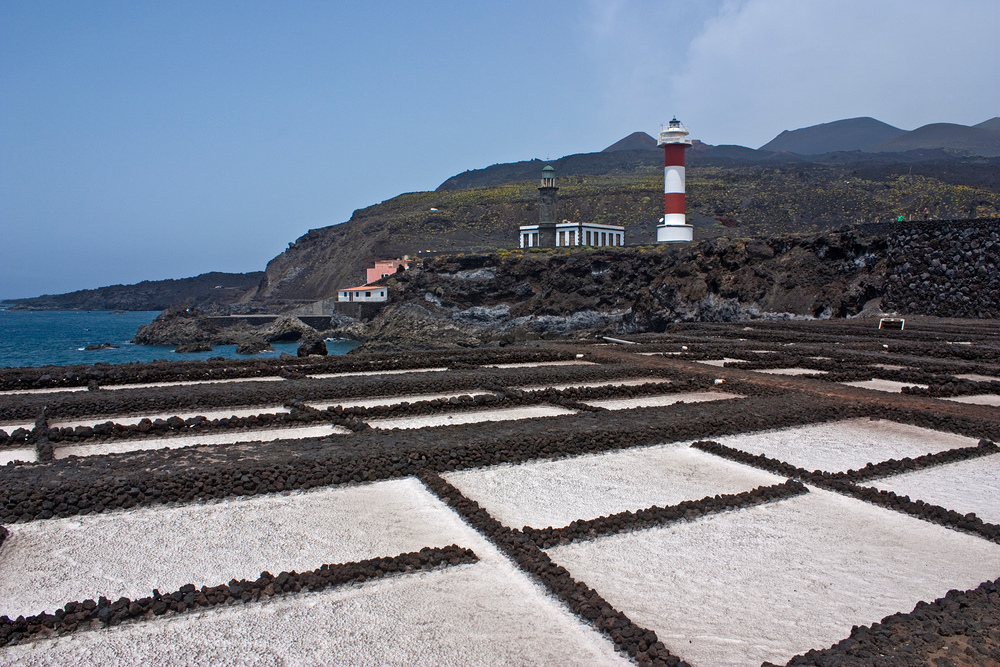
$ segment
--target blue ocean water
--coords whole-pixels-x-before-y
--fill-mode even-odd
[[[157,311],[115,313],[106,311],[20,311],[0,310],[0,367],[107,363],[146,362],[157,360],[204,360],[212,357],[245,358],[250,357],[236,354],[236,345],[217,346],[210,352],[178,354],[174,352],[172,347],[136,345],[130,343],[140,325],[148,324],[158,315]],[[274,358],[285,352],[295,355],[298,343],[275,343],[274,351],[264,352],[252,357]],[[355,341],[332,341],[327,341],[328,353],[336,355],[345,354],[359,344]],[[105,344],[120,346],[116,349],[86,351],[85,346]]]

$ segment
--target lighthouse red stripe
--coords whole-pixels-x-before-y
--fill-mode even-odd
[[[664,196],[664,209],[666,214],[675,213],[685,213],[685,193],[666,193]]]
[[[663,144],[664,154],[664,166],[685,166],[685,150],[688,146],[681,144]]]

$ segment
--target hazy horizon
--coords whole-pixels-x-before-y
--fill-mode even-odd
[[[636,130],[653,134],[675,114],[705,143],[759,147],[784,130],[868,115],[907,131],[935,121],[973,125],[1000,114],[1000,48],[992,33],[1000,22],[1000,4],[986,0],[889,0],[885,2],[764,0],[507,3],[500,4],[438,3],[431,8],[395,2],[363,7],[320,2],[145,4],[15,0],[0,4],[0,225],[5,253],[0,268],[0,298],[18,298],[207,273],[257,271],[307,230],[347,221],[353,211],[406,192],[432,189],[455,173],[499,163],[600,150]]]

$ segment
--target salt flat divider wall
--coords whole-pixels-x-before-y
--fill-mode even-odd
[[[443,365],[472,367],[487,363],[516,363],[569,360],[575,359],[576,350],[532,349],[490,349],[461,351],[410,351],[403,355],[396,353],[368,353],[363,355],[269,359],[220,359],[204,361],[170,361],[129,364],[74,365],[59,367],[57,371],[42,367],[31,367],[0,369],[0,390],[49,388],[96,387],[101,385],[265,377],[279,376],[288,379],[301,379],[310,374],[414,369]]]
[[[466,497],[457,489],[433,471],[420,471],[418,476],[430,490],[488,539],[492,541],[502,553],[513,559],[521,569],[548,588],[550,592],[567,604],[571,611],[608,636],[618,651],[624,651],[639,664],[670,667],[688,667],[685,663],[669,652],[653,631],[639,626],[584,583],[574,580],[567,570],[557,565],[533,542],[520,533],[505,527],[474,501]]]
[[[787,663],[788,667],[825,667],[829,665],[867,665],[879,660],[881,664],[902,665],[914,664],[913,643],[910,638],[917,636],[941,657],[951,658],[952,654],[944,654],[950,643],[962,660],[971,660],[973,664],[990,664],[996,657],[985,653],[982,649],[988,650],[988,640],[991,633],[995,633],[995,624],[983,623],[983,616],[997,611],[996,599],[1000,596],[1000,579],[984,582],[974,589],[963,591],[953,590],[931,603],[919,602],[911,612],[893,614],[870,626],[855,626],[848,637],[825,650],[812,650],[794,657]],[[970,640],[965,642],[947,642],[944,637],[958,635]],[[765,662],[761,667],[776,667]]]
[[[699,441],[690,445],[702,451],[792,478],[919,518],[929,522],[968,532],[993,542],[1000,543],[1000,525],[986,523],[973,514],[963,515],[957,512],[919,500],[912,501],[906,496],[901,497],[891,491],[857,485],[851,481],[850,473],[833,473],[818,471],[810,472],[764,455],[754,455],[711,441]],[[931,461],[937,461],[941,464],[997,453],[998,449],[994,443],[983,440],[978,447],[947,451],[920,457],[919,469],[929,467]],[[914,459],[896,463],[898,472],[906,472]]]
[[[513,529],[514,534],[522,534],[542,549],[578,541],[665,525],[685,520],[690,520],[711,514],[759,505],[808,493],[808,489],[798,481],[788,480],[780,484],[758,487],[749,491],[733,494],[719,494],[664,507],[654,506],[634,511],[626,511],[589,520],[577,520],[564,527],[539,529],[526,526],[520,530]]]
[[[331,401],[341,398],[355,398],[448,392],[466,389],[498,392],[540,382],[556,383],[606,381],[624,378],[648,377],[653,381],[663,381],[677,375],[623,363],[591,366],[547,367],[534,372],[530,369],[466,369],[449,371],[431,379],[418,374],[388,378],[378,376],[353,378],[349,380],[305,380],[247,386],[245,382],[237,386],[222,388],[215,384],[184,388],[162,388],[125,392],[84,392],[54,397],[24,396],[4,399],[0,404],[0,422],[33,422],[44,416],[52,421],[90,418],[107,420],[107,415],[125,415],[159,413],[174,410],[178,412],[285,404],[291,401]]]
[[[220,445],[213,454],[192,448],[138,452],[95,458],[99,461],[66,459],[44,464],[11,465],[0,468],[0,522],[7,523],[175,502],[190,502],[204,498],[223,498],[335,484],[346,484],[409,475],[424,467],[440,472],[544,458],[560,458],[582,454],[807,424],[877,413],[882,418],[907,417],[879,410],[816,399],[806,407],[786,400],[784,392],[762,392],[740,401],[740,409],[704,403],[628,411],[628,418],[609,422],[592,411],[570,416],[545,418],[545,429],[527,432],[521,424],[494,424],[487,434],[477,426],[418,429],[399,434],[373,431],[358,419],[341,422],[356,433],[317,440],[268,443],[255,446],[253,457],[242,461],[239,452]],[[946,420],[956,431],[980,435],[988,427],[983,422]],[[914,419],[918,424],[941,428],[935,419]],[[102,472],[113,459],[117,468],[113,477]],[[57,485],[48,484],[51,474],[61,479]],[[797,476],[795,471],[780,473],[786,476]]]
[[[484,393],[476,395],[369,407],[358,406],[348,407],[332,406],[324,410],[317,410],[298,400],[285,403],[286,412],[266,413],[242,417],[221,417],[211,420],[201,416],[183,418],[176,416],[151,422],[147,420],[137,423],[119,423],[110,421],[92,426],[83,425],[74,427],[48,428],[46,418],[40,418],[29,435],[9,438],[0,448],[18,448],[28,441],[38,443],[45,439],[53,443],[88,444],[126,438],[130,440],[223,430],[241,430],[284,425],[289,426],[307,423],[328,423],[354,430],[363,429],[358,420],[467,411],[488,407],[496,408],[545,404],[558,405],[576,411],[598,411],[604,408],[590,406],[579,401],[603,397],[629,397],[680,393],[694,389],[708,390],[713,385],[705,381],[664,381],[659,378],[649,378],[649,382],[642,385],[615,386],[612,380],[607,386],[526,391],[515,388],[500,387],[495,394]],[[51,460],[50,456],[40,450],[40,461]]]
[[[0,468],[0,522],[9,523],[176,502],[182,503],[408,476],[423,468],[440,472],[549,458],[560,458],[718,435],[722,435],[852,417],[840,404],[817,401],[806,407],[794,404],[778,393],[741,399],[741,409],[703,403],[627,411],[628,419],[608,421],[600,411],[545,418],[530,423],[545,424],[542,429],[526,429],[523,422],[496,422],[486,431],[479,425],[416,429],[403,432],[379,431],[358,425],[354,434],[329,436],[326,440],[265,443],[254,447],[253,455],[243,460],[239,448],[220,447],[147,450],[117,455],[58,460],[42,464],[13,465]]]
[[[265,571],[255,581],[233,579],[227,584],[197,587],[193,584],[186,584],[177,591],[164,594],[155,589],[151,596],[133,600],[123,597],[114,602],[100,596],[96,602],[92,599],[71,602],[51,613],[43,613],[11,620],[6,616],[0,616],[0,646],[38,638],[65,634],[78,630],[117,625],[125,621],[135,621],[164,615],[168,612],[181,613],[216,606],[255,602],[278,595],[294,594],[304,589],[314,592],[350,583],[357,583],[408,573],[477,562],[478,558],[472,550],[452,545],[438,548],[424,547],[420,551],[341,564],[325,564],[314,570],[305,572],[281,572],[276,577]]]

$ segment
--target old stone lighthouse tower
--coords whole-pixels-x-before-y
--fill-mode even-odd
[[[541,185],[538,189],[539,195],[539,220],[537,224],[520,225],[520,247],[524,249],[535,248],[623,246],[625,230],[623,226],[598,223],[574,222],[567,220],[557,222],[558,189],[555,185],[555,170],[550,166],[545,166],[542,171]]]
[[[542,171],[541,185],[538,189],[539,193],[539,203],[538,246],[544,248],[551,248],[556,247],[556,238],[557,222],[556,215],[558,196],[558,189],[555,185],[555,171],[551,165],[547,165]]]

